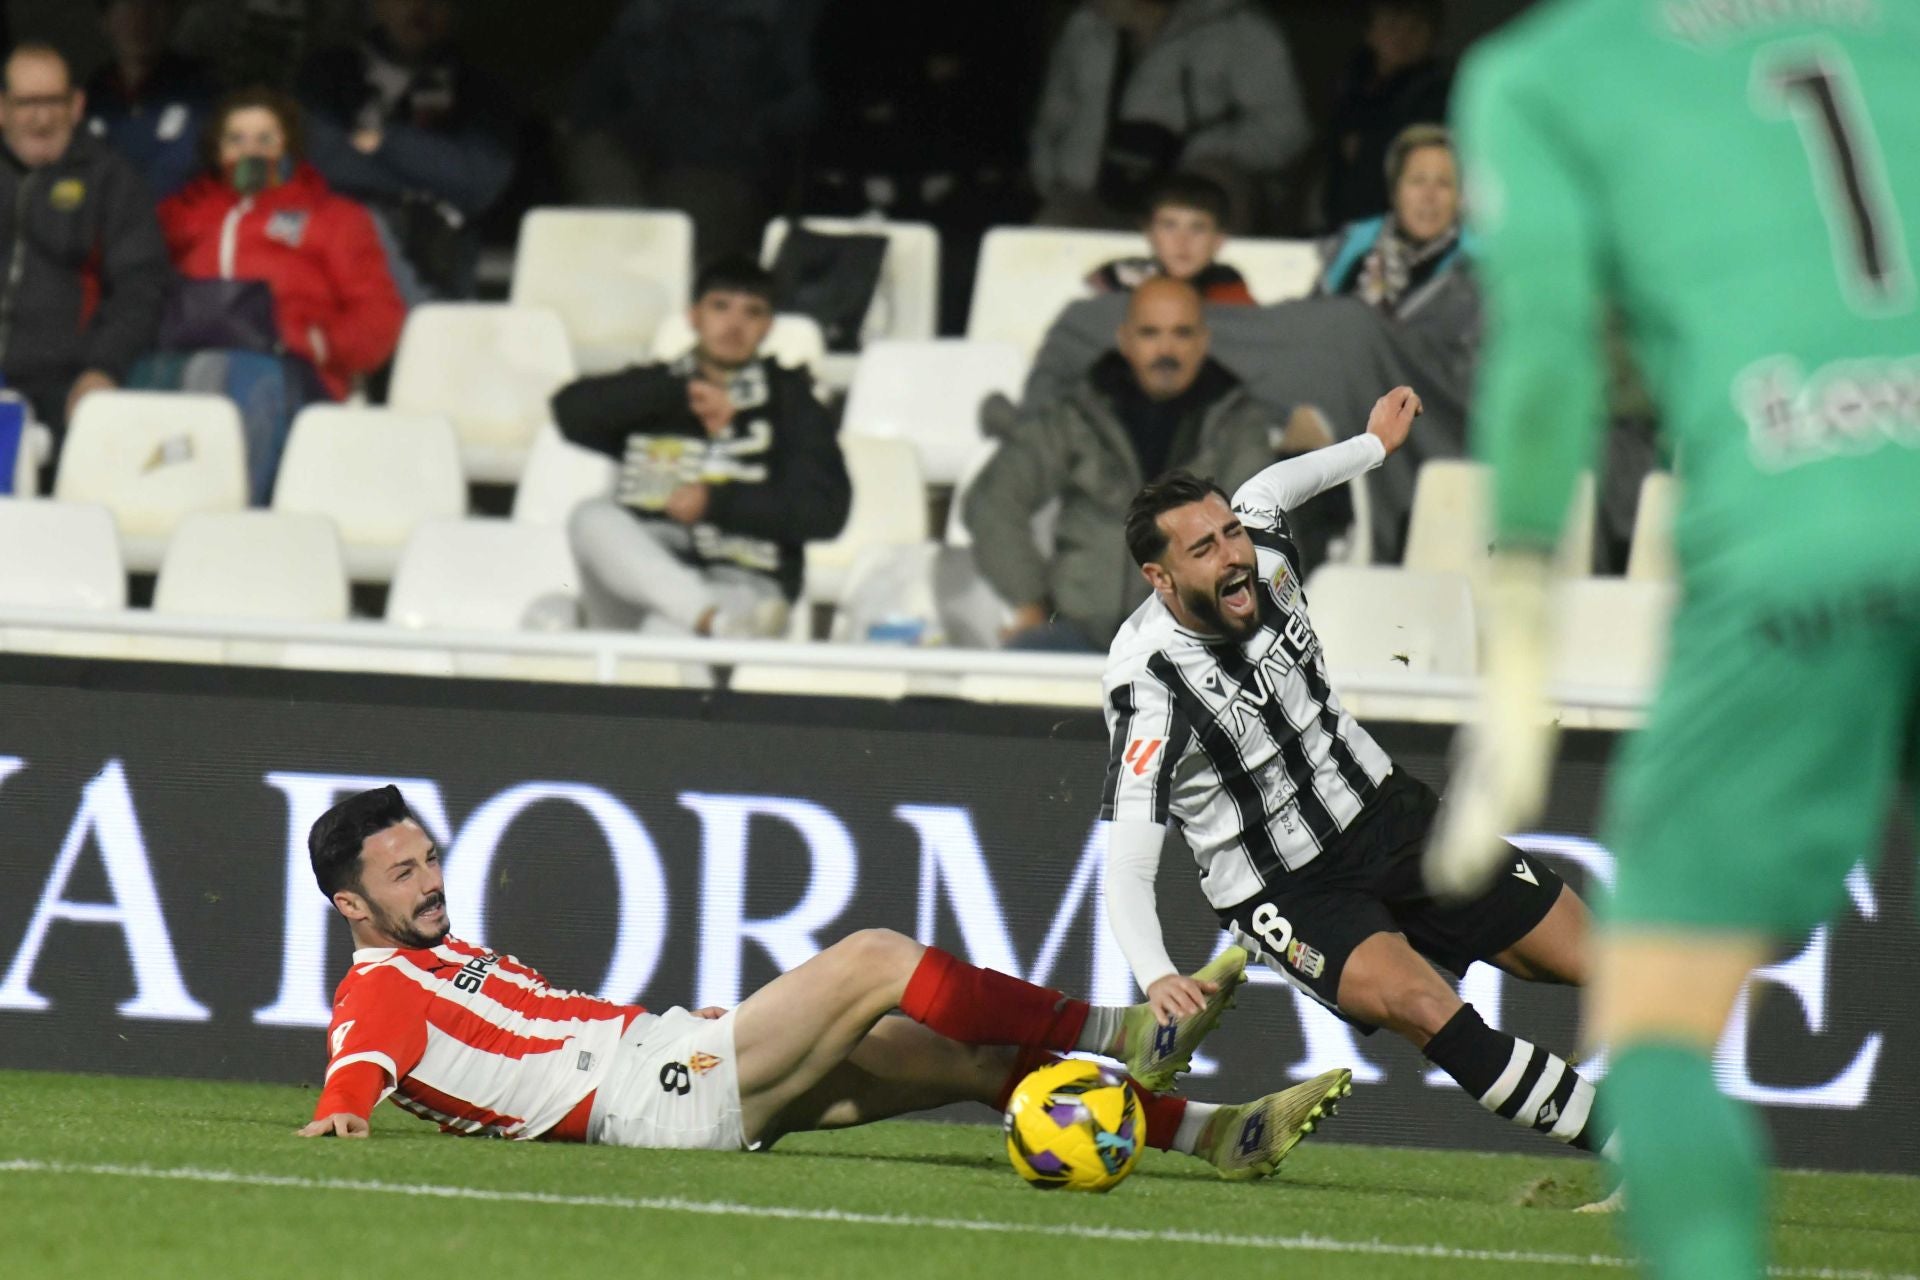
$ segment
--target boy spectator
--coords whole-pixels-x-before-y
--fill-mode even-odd
[[[179,12],[178,0],[101,0],[101,29],[110,51],[110,59],[97,70],[87,86],[88,130],[134,164],[155,197],[163,200],[186,183],[198,170],[200,139],[217,93],[211,75],[202,64],[170,50],[169,43]]]
[[[6,163],[0,165],[0,240],[13,246],[13,268],[0,290],[0,374],[31,403],[37,418],[54,430],[57,443],[75,406],[90,391],[118,386],[133,363],[153,345],[171,272],[150,193],[128,161],[76,130],[84,116],[85,95],[74,87],[65,58],[49,45],[30,43],[17,47],[6,61],[0,101],[0,141],[4,141]]]
[[[367,204],[385,222],[412,270],[435,296],[471,297],[479,249],[478,220],[499,198],[512,176],[515,121],[505,106],[505,91],[483,77],[454,50],[455,0],[371,0],[370,27],[358,45],[337,47],[312,59],[302,71],[298,93],[307,112],[310,159],[336,189]]]
[[[741,637],[778,635],[800,587],[805,542],[835,537],[847,520],[851,489],[832,421],[813,393],[811,375],[757,354],[773,320],[772,275],[749,258],[723,259],[701,272],[689,318],[697,339],[695,350],[671,363],[639,366],[574,382],[553,397],[555,420],[564,437],[622,463],[615,495],[585,503],[572,516],[569,535],[582,572],[588,622],[595,627],[636,627],[651,633]]]
[[[1123,528],[1128,503],[1140,487],[1173,467],[1214,475],[1231,490],[1273,461],[1274,416],[1251,398],[1238,377],[1209,357],[1209,335],[1196,289],[1184,281],[1155,277],[1134,290],[1116,343],[1063,398],[1016,418],[999,449],[966,493],[963,512],[980,572],[1014,611],[1009,647],[1077,651],[1104,650],[1124,619],[1149,593],[1127,557]],[[1057,498],[1060,504],[1051,558],[1042,552],[1030,532],[1033,516]]]
[[[1224,228],[1227,198],[1221,187],[1203,176],[1179,173],[1159,186],[1150,201],[1144,230],[1152,256],[1117,259],[1100,267],[1088,277],[1088,284],[1097,292],[1128,291],[1159,275],[1191,283],[1205,302],[1229,305],[1253,305],[1255,301],[1239,271],[1217,260],[1227,238]]]

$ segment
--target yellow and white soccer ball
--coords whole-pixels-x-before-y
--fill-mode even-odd
[[[1125,1178],[1135,1166],[1146,1141],[1146,1119],[1138,1096],[1129,1081],[1085,1060],[1066,1060],[1043,1067],[1024,1078],[1012,1093],[1004,1120],[1009,1158],[1016,1172],[1036,1188],[1106,1192]]]

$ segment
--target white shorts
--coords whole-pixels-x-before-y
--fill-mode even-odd
[[[746,1148],[734,1045],[734,1013],[730,1010],[721,1019],[700,1019],[681,1007],[672,1007],[656,1018],[642,1016],[623,1034],[609,1078],[598,1090],[589,1116],[588,1142],[630,1147],[741,1151]]]

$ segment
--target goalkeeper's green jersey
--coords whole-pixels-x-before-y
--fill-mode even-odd
[[[1504,543],[1549,542],[1560,526],[1576,471],[1590,464],[1604,412],[1603,312],[1617,309],[1674,453],[1684,495],[1675,537],[1687,582],[1803,586],[1920,575],[1920,308],[1915,307],[1920,217],[1920,0],[1549,0],[1476,48],[1463,71],[1454,106],[1490,319],[1473,420],[1477,453],[1497,466],[1497,533]]]

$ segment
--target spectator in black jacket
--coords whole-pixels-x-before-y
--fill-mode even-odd
[[[1329,123],[1324,222],[1332,227],[1374,216],[1389,205],[1390,194],[1384,176],[1388,151],[1394,139],[1412,124],[1445,121],[1450,81],[1449,69],[1436,53],[1443,8],[1441,0],[1371,0],[1363,47],[1355,52]]]
[[[382,219],[420,282],[436,297],[471,297],[479,248],[478,219],[497,201],[513,176],[515,121],[503,90],[478,73],[453,48],[455,0],[371,0],[371,25],[359,45],[332,49],[310,60],[300,76],[299,97],[306,108],[309,157],[335,189],[364,202]]]
[[[696,350],[669,364],[639,366],[574,382],[554,396],[555,421],[567,439],[622,462],[615,495],[583,504],[569,522],[572,545],[582,568],[588,619],[596,627],[634,627],[658,634],[777,636],[801,585],[804,543],[834,537],[846,523],[851,489],[832,421],[813,393],[811,375],[757,355],[773,319],[771,274],[749,259],[726,259],[702,271],[689,317],[697,337]]]
[[[218,94],[211,72],[204,64],[169,49],[169,41],[178,18],[179,0],[101,0],[101,28],[111,55],[87,83],[88,130],[130,161],[157,199],[168,197],[198,173],[201,161],[200,144],[207,117]]]
[[[0,168],[0,242],[12,246],[11,270],[0,285],[0,374],[29,400],[38,419],[54,429],[57,442],[78,400],[92,391],[119,385],[135,361],[152,347],[172,271],[149,191],[126,160],[77,130],[84,114],[85,96],[74,87],[65,58],[51,46],[28,43],[16,48],[6,62],[0,100],[0,136],[5,152]]]

